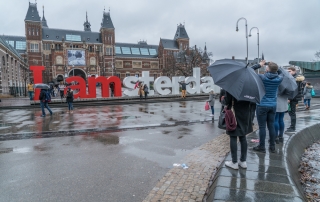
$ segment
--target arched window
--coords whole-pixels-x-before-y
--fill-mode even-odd
[[[35,32],[33,27],[32,30],[32,35],[35,35]]]

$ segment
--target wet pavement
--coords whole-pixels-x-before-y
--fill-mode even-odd
[[[295,184],[292,180],[289,172],[288,172],[286,160],[284,154],[285,152],[284,147],[289,137],[294,134],[284,134],[284,143],[276,144],[276,153],[270,153],[267,149],[267,153],[253,152],[252,147],[258,144],[250,141],[253,139],[259,139],[258,131],[248,136],[248,152],[247,159],[248,169],[243,169],[235,170],[228,168],[223,164],[223,166],[218,173],[213,186],[214,190],[208,198],[208,201],[287,201],[304,201]],[[319,114],[320,110],[316,110],[306,111],[297,113],[297,131],[301,130],[314,124],[319,123],[320,119]],[[285,125],[288,126],[288,113],[284,116],[286,120]],[[231,154],[229,154],[225,160],[231,160]],[[238,146],[238,155],[240,155],[240,146]]]
[[[37,138],[18,140],[9,140],[0,142],[0,201],[131,201],[142,201],[157,182],[172,168],[174,163],[182,163],[182,159],[201,145],[223,133],[209,117],[210,112],[204,112],[204,102],[183,102],[179,103],[145,104],[129,106],[104,106],[86,109],[87,108],[76,109],[74,114],[66,114],[64,109],[54,109],[55,116],[51,117],[41,118],[39,110],[4,110],[0,112],[3,120],[11,129],[7,131],[20,132],[30,131],[38,132],[49,131],[58,129],[65,130],[106,127],[116,125],[120,127],[133,126],[129,129],[124,129],[116,131],[94,132],[88,132],[75,135],[55,138]],[[171,127],[164,126],[152,128],[153,124],[168,123],[182,123]],[[217,111],[219,106],[217,102]]]

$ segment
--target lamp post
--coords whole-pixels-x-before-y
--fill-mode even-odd
[[[251,33],[252,30],[255,29],[257,30],[257,40],[258,52],[257,63],[261,62],[259,60],[259,29],[257,27],[253,27],[250,29],[249,36],[250,38],[252,36]],[[259,74],[259,70],[258,68],[258,72]]]
[[[236,24],[236,31],[240,30],[238,28],[238,24],[240,20],[245,20],[246,34],[246,40],[247,54],[247,58],[246,59],[247,61],[246,61],[248,65],[248,32],[247,22],[246,18],[242,17],[240,18],[239,18]]]

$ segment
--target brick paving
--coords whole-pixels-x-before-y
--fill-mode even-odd
[[[144,202],[173,201],[178,202],[195,202],[202,201],[205,194],[217,170],[230,150],[229,143],[229,135],[223,134],[196,149],[184,158],[184,162],[190,168],[184,169],[181,167],[174,167],[162,178],[143,201]]]

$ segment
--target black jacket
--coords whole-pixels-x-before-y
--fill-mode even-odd
[[[290,101],[301,101],[301,100],[303,97],[304,84],[303,82],[305,79],[306,78],[302,75],[300,75],[296,74],[292,76],[295,78],[298,88],[298,94]]]
[[[186,86],[190,84],[190,81],[189,83],[185,83],[179,82],[179,83],[181,86],[181,90],[186,90]]]
[[[71,90],[72,91],[67,91],[66,97],[66,101],[69,102],[73,102],[74,97],[73,96],[73,91]]]
[[[227,131],[227,134],[231,136],[244,136],[252,132],[253,130],[252,126],[251,109],[251,102],[247,101],[237,101],[232,95],[227,92],[224,99],[229,110],[232,106],[232,99],[234,99],[234,108],[237,124],[236,130],[234,131]]]
[[[42,88],[39,96],[39,100],[41,101],[45,101],[46,97],[46,93],[47,91],[43,89]]]

